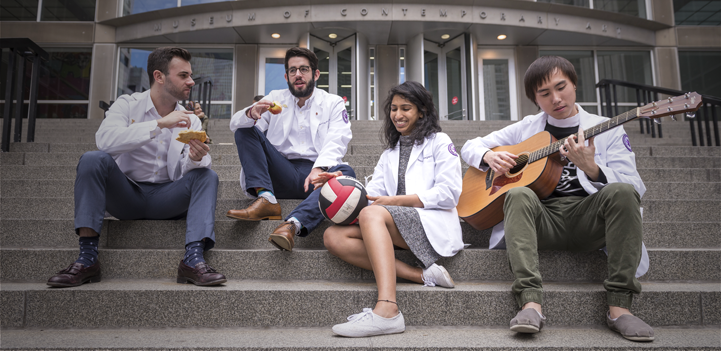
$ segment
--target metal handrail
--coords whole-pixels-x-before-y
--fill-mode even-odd
[[[9,38],[0,40],[0,49],[8,48],[10,50],[7,69],[5,99],[3,114],[2,145],[2,152],[8,152],[10,143],[10,128],[11,123],[10,108],[15,100],[15,123],[14,142],[21,142],[23,110],[24,99],[23,94],[25,80],[24,76],[25,60],[31,61],[32,67],[29,102],[28,119],[27,142],[34,142],[35,125],[37,112],[37,94],[41,60],[45,61],[49,60],[49,54],[29,38]],[[13,85],[13,79],[16,74],[17,76]],[[16,97],[13,99],[13,92]]]
[[[467,111],[464,109],[459,110],[455,111],[443,116],[444,118],[448,118],[448,117],[457,113],[462,113],[462,118],[465,118],[466,116],[465,112]]]
[[[626,87],[636,90],[636,102],[639,107],[652,102],[659,100],[659,94],[674,96],[682,95],[687,92],[678,90],[635,83],[612,79],[602,79],[595,85],[599,90],[601,97],[601,101],[605,102],[606,116],[610,117],[618,114],[618,100],[616,90],[616,86]],[[715,146],[721,146],[721,141],[719,135],[718,119],[716,115],[716,109],[721,106],[721,98],[709,95],[701,94],[703,103],[701,108],[694,114],[687,114],[689,124],[691,131],[692,145],[697,146],[712,145],[711,130],[714,131]],[[646,133],[650,133],[653,139],[657,133],[659,138],[663,137],[661,124],[651,123],[649,119],[644,120],[639,120],[641,134],[644,134],[644,124],[646,127]],[[693,125],[695,120],[698,130],[698,142],[697,144],[696,127]],[[706,131],[705,133],[706,139],[704,142],[704,134],[703,129],[705,125]]]

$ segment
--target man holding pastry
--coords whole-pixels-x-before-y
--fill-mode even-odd
[[[342,98],[319,89],[315,85],[320,76],[317,56],[308,49],[296,47],[288,50],[285,57],[286,81],[289,89],[274,90],[254,104],[234,114],[230,122],[230,128],[234,133],[241,165],[240,184],[246,195],[257,199],[245,209],[232,209],[227,212],[228,217],[244,221],[282,220],[281,206],[276,199],[304,199],[269,236],[269,242],[281,250],[293,251],[295,236],[306,236],[324,220],[318,205],[319,189],[314,191],[313,180],[323,173],[340,171],[346,176],[355,176],[355,171],[342,161],[352,136],[348,115]]]
[[[163,47],[155,50],[149,55],[147,68],[151,84],[150,90],[119,97],[109,110],[96,135],[96,143],[99,150],[85,153],[78,163],[75,187],[75,229],[79,236],[80,256],[75,262],[49,279],[48,284],[55,287],[77,286],[87,282],[98,282],[102,278],[98,257],[98,244],[105,211],[119,219],[151,219],[158,220],[186,218],[185,257],[179,262],[177,282],[207,286],[225,283],[227,278],[205,263],[203,253],[215,245],[214,220],[219,176],[210,169],[211,161],[200,120],[190,111],[186,111],[178,102],[188,98],[193,82],[189,51],[181,48]]]

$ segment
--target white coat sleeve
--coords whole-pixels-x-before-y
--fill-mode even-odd
[[[348,144],[352,137],[351,124],[347,117],[345,119],[343,113],[347,114],[345,108],[344,101],[340,98],[336,96],[336,101],[331,108],[328,126],[328,130],[322,146],[318,152],[318,156],[313,167],[332,167],[340,164],[347,151]]]
[[[433,187],[416,194],[424,205],[424,209],[452,209],[456,207],[462,190],[462,173],[460,160],[458,156],[451,140],[446,134],[438,133],[433,141],[433,149],[434,171],[434,183]]]
[[[507,145],[514,145],[522,142],[522,127],[527,124],[522,121],[508,126],[500,130],[491,133],[484,137],[479,137],[467,141],[464,145],[461,152],[462,159],[470,166],[478,169],[484,172],[488,171],[488,166],[481,167],[482,159],[486,152],[495,147]]]
[[[249,128],[254,126],[258,128],[262,131],[268,130],[269,120],[271,117],[271,113],[267,111],[265,113],[261,114],[261,118],[257,121],[251,118],[246,115],[246,111],[254,106],[256,104],[253,104],[235,113],[231,118],[230,125],[229,123],[230,130],[234,132],[238,129],[245,128]],[[265,98],[263,100],[273,101],[270,96]]]
[[[184,175],[188,172],[193,169],[200,168],[211,168],[212,158],[209,152],[198,162],[191,160],[189,154],[189,148],[190,146],[186,144],[183,148],[183,154],[182,158],[180,162],[182,169],[182,174]],[[197,117],[191,119],[191,129],[196,130],[202,130],[202,123]]]
[[[365,186],[367,195],[374,196],[388,196],[388,192],[385,188],[385,170],[386,166],[387,158],[386,156],[388,152],[384,151],[374,169],[373,175],[371,181]],[[392,176],[391,174],[386,176]]]
[[[608,184],[618,182],[631,184],[642,197],[646,189],[636,167],[635,153],[630,150],[630,141],[628,148],[624,142],[628,137],[623,127],[619,126],[613,130],[607,132],[608,142],[606,152],[606,163],[598,166],[606,177],[608,183],[604,184],[602,183],[589,181],[593,186],[599,189]]]
[[[125,95],[118,98],[118,100],[110,107],[104,120],[96,133],[96,145],[99,150],[107,153],[112,156],[116,156],[128,152],[132,151],[150,142],[159,131],[158,125],[156,120],[144,122],[133,123],[133,119],[139,120],[144,116],[130,116],[130,105],[129,100],[134,99],[130,96]]]

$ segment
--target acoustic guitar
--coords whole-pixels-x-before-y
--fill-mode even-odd
[[[503,205],[507,191],[517,187],[529,187],[543,200],[551,194],[559,182],[564,163],[561,159],[558,150],[568,138],[578,134],[574,134],[557,141],[548,131],[542,131],[519,144],[507,146],[500,146],[490,149],[495,152],[506,151],[518,156],[515,166],[504,174],[496,174],[490,167],[486,173],[470,166],[464,177],[462,193],[457,208],[459,216],[476,229],[481,230],[490,228],[504,220]],[[583,131],[586,139],[638,118],[659,118],[665,116],[695,111],[701,106],[701,96],[694,92],[651,103],[623,113],[591,128]]]

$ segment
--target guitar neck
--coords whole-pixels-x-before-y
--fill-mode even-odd
[[[611,118],[607,121],[590,128],[583,131],[585,139],[588,139],[637,118],[637,113],[638,109],[634,108],[615,117]],[[533,162],[551,155],[559,151],[559,149],[569,137],[577,137],[579,133],[575,133],[535,151],[529,155],[529,163]]]

